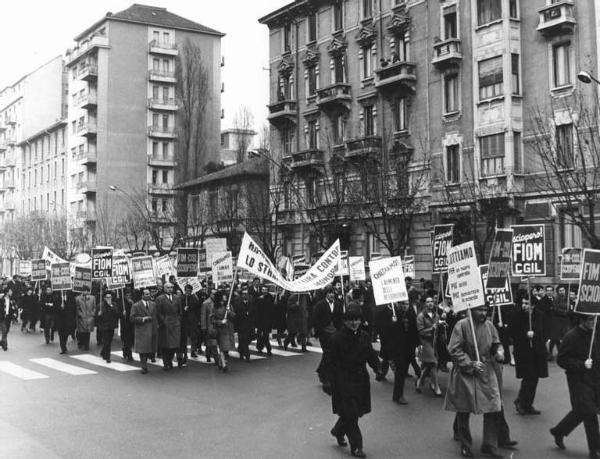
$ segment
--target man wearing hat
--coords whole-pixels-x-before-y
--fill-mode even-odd
[[[556,445],[561,449],[565,449],[564,440],[579,424],[583,422],[586,434],[590,458],[600,458],[599,424],[597,415],[600,410],[600,341],[596,332],[592,349],[591,358],[588,358],[590,349],[595,319],[593,315],[581,315],[579,325],[567,332],[560,346],[557,359],[558,365],[566,371],[567,381],[572,409],[550,432],[553,436]]]
[[[351,303],[347,308],[343,316],[343,326],[331,336],[328,346],[324,350],[322,365],[322,370],[326,375],[327,383],[323,385],[323,390],[332,396],[332,412],[340,417],[330,432],[337,440],[339,446],[346,446],[345,435],[350,443],[351,454],[356,457],[364,458],[362,435],[358,423],[358,418],[371,411],[370,389],[369,376],[366,366],[367,362],[377,374],[379,370],[379,360],[376,353],[372,347],[370,336],[366,332],[359,330],[361,319],[361,307],[355,303]]]

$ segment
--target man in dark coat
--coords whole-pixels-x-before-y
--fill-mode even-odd
[[[55,299],[51,287],[47,286],[41,296],[42,314],[41,326],[43,326],[46,345],[54,341],[55,325]]]
[[[173,368],[172,360],[177,351],[177,361],[180,368],[186,366],[180,349],[181,339],[181,321],[182,311],[181,298],[173,293],[173,285],[170,283],[164,283],[164,293],[156,298],[156,304],[159,329],[159,346],[162,350],[163,365],[163,369],[166,370]]]
[[[110,291],[106,291],[98,312],[98,325],[102,338],[102,346],[101,356],[107,363],[111,363],[111,347],[114,334],[114,330],[118,327],[121,311],[117,304],[113,303],[113,296]]]
[[[132,349],[134,344],[135,328],[133,323],[130,318],[133,301],[131,290],[127,289],[124,293],[124,299],[122,299],[123,309],[120,321],[120,328],[123,358],[129,361],[133,361]]]
[[[267,352],[267,356],[272,356],[270,340],[270,334],[273,327],[275,310],[273,296],[268,292],[268,288],[266,286],[262,286],[262,293],[257,297],[256,304],[255,315],[256,319],[255,324],[257,328],[257,337],[256,348],[259,353],[266,347]]]
[[[76,327],[76,303],[74,293],[70,291],[66,293],[60,292],[56,292],[60,299],[58,306],[56,309],[55,316],[56,327],[58,331],[61,352],[59,354],[67,354],[67,343],[69,335],[74,335]]]
[[[545,343],[546,309],[538,309],[541,299],[534,300],[530,305],[526,291],[520,290],[517,294],[517,300],[515,312],[510,320],[514,346],[514,354],[516,373],[516,377],[522,380],[518,396],[514,403],[518,414],[541,414],[538,410],[533,407],[536,391],[539,379],[548,377],[547,353]],[[529,313],[531,307],[531,331],[529,327]]]
[[[324,391],[331,394],[333,413],[338,415],[339,419],[331,430],[331,434],[337,439],[338,445],[343,446],[347,444],[343,436],[347,436],[353,456],[364,458],[362,434],[358,425],[358,419],[371,411],[371,405],[369,375],[366,368],[367,362],[377,374],[379,370],[379,360],[376,353],[372,348],[370,336],[365,332],[359,330],[361,319],[361,310],[356,304],[348,305],[343,317],[343,327],[332,335],[324,352],[323,367],[328,383],[323,386]]]
[[[187,284],[184,289],[184,294],[181,298],[182,308],[181,335],[181,350],[184,362],[187,362],[187,349],[188,337],[191,344],[191,350],[190,355],[193,359],[197,357],[198,336],[199,328],[201,303],[196,295],[192,293],[193,289],[191,285]]]
[[[0,297],[0,333],[1,337],[0,344],[5,352],[8,348],[7,338],[12,321],[18,316],[18,309],[12,297],[12,290],[6,287],[4,296]]]
[[[579,424],[583,422],[586,434],[590,458],[600,458],[600,446],[598,414],[600,410],[600,342],[597,329],[592,350],[591,359],[588,359],[595,319],[594,316],[585,316],[580,319],[580,325],[570,330],[565,336],[559,350],[557,360],[558,365],[566,371],[567,381],[572,409],[550,432],[554,437],[556,445],[561,449],[565,449],[563,438],[571,433]]]
[[[151,299],[150,289],[144,288],[142,292],[142,299],[132,306],[130,318],[135,327],[135,351],[140,355],[140,359],[142,366],[142,374],[148,373],[147,359],[152,359],[157,349],[158,330],[157,321],[156,305]]]
[[[318,302],[315,306],[313,319],[316,335],[319,341],[324,354],[330,339],[333,335],[341,326],[343,314],[343,308],[341,303],[335,300],[335,293],[333,289],[327,290],[325,298]],[[323,370],[323,357],[316,371],[321,382],[325,382]]]
[[[254,325],[255,316],[254,309],[255,307],[253,298],[249,294],[248,290],[245,286],[240,296],[234,298],[233,305],[233,309],[236,315],[236,319],[235,323],[238,335],[238,351],[240,355],[240,359],[245,359],[250,362],[250,354],[249,345],[255,332],[254,331],[255,326]]]

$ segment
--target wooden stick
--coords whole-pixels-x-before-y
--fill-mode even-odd
[[[570,296],[571,281],[569,279],[568,283],[567,296],[567,308],[569,312],[571,311]]]
[[[528,275],[527,279],[528,289],[529,307],[528,311],[529,327],[529,332],[533,332],[532,325],[532,316],[533,298],[533,294],[531,288],[530,278]],[[530,338],[530,347],[533,348],[533,338]]]
[[[473,338],[474,340],[474,346],[476,354],[476,358],[478,362],[480,361],[480,357],[478,347],[475,330],[471,309],[469,307],[468,311],[468,314],[471,326]]]
[[[592,358],[592,352],[594,344],[596,330],[598,318],[598,315],[595,315],[594,320],[594,327],[593,327],[591,340],[589,352],[588,356],[588,360]]]
[[[344,283],[343,274],[342,276],[340,272],[340,278],[342,294],[343,312],[347,311],[346,310],[346,299],[344,289]]]
[[[233,278],[229,294],[228,303],[227,301],[226,311],[229,311],[230,309],[230,304],[234,287],[236,278],[237,276],[237,268],[234,272]]]

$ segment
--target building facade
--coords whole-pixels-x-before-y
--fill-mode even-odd
[[[379,175],[378,190],[385,190],[388,181],[407,179],[406,190],[420,182],[412,198],[418,197],[421,204],[403,212],[411,215],[409,230],[395,233],[406,241],[399,247],[416,258],[417,277],[431,277],[430,227],[439,223],[454,223],[459,243],[472,237],[484,242],[481,257],[486,258],[486,237],[495,226],[534,222],[546,225],[548,281],[556,275],[555,267],[561,247],[582,245],[581,231],[565,218],[551,193],[540,192],[539,182],[545,175],[536,150],[543,125],[560,155],[573,156],[577,137],[573,124],[577,118],[577,99],[596,100],[596,88],[576,81],[581,69],[598,75],[600,11],[594,2],[535,0],[447,0],[439,3],[416,0],[298,0],[260,19],[270,30],[270,96],[271,150],[279,163],[276,173],[271,173],[271,186],[284,192],[284,208],[278,223],[284,238],[283,253],[289,255],[318,252],[316,227],[310,216],[321,208],[345,205],[344,200],[316,202],[315,196],[326,194],[327,182],[336,182],[335,168],[369,185],[369,170],[373,165],[396,173]],[[380,205],[380,228],[346,214],[337,214],[341,224],[332,226],[328,239],[338,238],[353,256],[389,252],[380,235],[406,220],[385,218],[390,206],[402,206],[403,198]]]

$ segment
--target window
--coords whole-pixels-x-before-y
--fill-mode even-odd
[[[481,160],[481,172],[482,176],[490,176],[502,174],[504,173],[505,136],[503,132],[498,134],[490,135],[479,138],[479,144]]]
[[[156,129],[159,128],[159,116],[157,113],[153,113],[152,116],[152,127]]]
[[[153,142],[152,145],[152,156],[157,157],[158,155],[158,149],[159,145],[158,142]]]
[[[291,79],[291,75],[287,74],[280,74],[279,83],[279,97],[278,95],[279,100],[293,100],[293,84]]]
[[[218,203],[218,192],[216,191],[211,191],[209,194],[209,217],[212,221],[213,220],[215,219],[217,215]]]
[[[341,2],[337,2],[333,4],[333,19],[334,31],[337,31],[343,29],[343,7]]]
[[[153,31],[153,40],[158,41],[160,40],[160,33],[157,31]]]
[[[168,131],[169,127],[169,115],[165,114],[164,114],[162,116],[162,127],[164,131]]]
[[[169,100],[169,88],[167,87],[163,87],[163,101],[166,102]]]
[[[513,134],[513,155],[514,173],[522,172],[521,144],[521,133],[515,131]]]
[[[290,155],[294,151],[293,149],[294,133],[293,129],[288,127],[281,130],[281,141],[282,145],[283,155],[286,156]]]
[[[162,145],[162,155],[164,158],[168,158],[170,156],[169,151],[169,143],[167,142],[163,142]]]
[[[558,213],[559,221],[559,237],[560,247],[582,247],[582,238],[581,229],[574,222],[572,217],[566,211],[561,209]]]
[[[371,45],[362,48],[362,78],[364,79],[372,77],[373,65],[373,59],[372,46]]]
[[[519,66],[519,54],[514,54],[514,52],[511,56],[511,63],[512,85],[512,94],[519,95],[520,93],[520,89]]]
[[[509,0],[509,15],[511,19],[518,19],[519,15],[518,14],[518,4],[517,0]]]
[[[158,178],[158,171],[156,170],[152,170],[152,184],[155,185],[157,184]]]
[[[444,39],[446,40],[454,38],[458,38],[458,34],[457,17],[455,6],[446,9],[444,13]]]
[[[317,86],[317,80],[316,67],[312,66],[314,67],[308,67],[307,69],[307,73],[308,91],[307,89],[308,96],[311,96],[316,94]]]
[[[374,106],[365,106],[363,109],[363,120],[364,134],[366,137],[375,135],[375,129],[374,110]]]
[[[155,85],[153,86],[152,87],[152,98],[156,100],[159,98],[159,87]]]
[[[308,26],[307,35],[307,40],[308,42],[312,42],[317,40],[317,17],[315,13],[313,13],[308,15],[307,20],[307,28]]]
[[[448,183],[458,183],[460,180],[460,169],[459,144],[446,146],[446,179]]]
[[[163,32],[163,41],[165,44],[169,44],[170,42],[170,36],[169,32]]]
[[[309,149],[314,149],[318,148],[318,137],[317,124],[316,120],[312,120],[308,122],[308,145],[307,145]]]
[[[502,56],[498,56],[494,58],[484,60],[479,62],[479,95],[481,100],[498,96],[503,95],[503,79]]]
[[[158,203],[156,199],[153,199],[151,204],[153,213],[157,213],[158,207]]]
[[[160,60],[154,57],[152,67],[154,71],[159,71],[160,67]]]
[[[345,82],[345,59],[343,55],[338,55],[333,58],[333,83],[341,83]]]
[[[170,71],[170,63],[169,59],[163,59],[162,64],[163,62],[163,71],[168,72]]]
[[[283,53],[286,53],[291,51],[291,39],[292,29],[291,24],[285,24],[283,28]]]
[[[410,61],[410,45],[408,32],[406,32],[399,36],[394,39],[394,51],[392,54],[392,63],[399,62],[397,61],[403,62]]]
[[[362,0],[362,17],[363,19],[370,18],[372,17],[373,7],[373,0]]]
[[[445,113],[451,113],[456,112],[460,110],[459,105],[459,79],[457,74],[449,74],[444,77],[444,107]]]
[[[306,201],[309,206],[313,206],[315,205],[316,195],[316,179],[311,177],[311,178],[306,179],[305,183],[306,191]]]
[[[553,59],[553,86],[558,87],[571,84],[572,83],[571,76],[571,58],[570,54],[571,50],[571,46],[570,41],[553,46],[553,51],[552,55]]]
[[[501,0],[477,0],[478,25],[482,25],[496,20],[501,19]]]
[[[65,160],[63,157],[61,160],[61,177],[64,177],[65,173]]]
[[[396,132],[403,131],[408,129],[408,122],[407,99],[404,97],[399,97],[394,102],[393,109],[393,113],[394,131]]]
[[[333,139],[334,145],[339,145],[344,143],[345,120],[342,114],[338,114],[334,116],[332,121]]]
[[[573,124],[556,125],[556,156],[557,164],[563,168],[569,168],[573,167],[573,161],[574,157],[573,148]]]
[[[168,171],[164,170],[166,171],[162,171],[162,183],[164,184],[168,184]]]
[[[165,213],[167,212],[168,208],[168,201],[165,199],[163,199],[162,202],[162,212]]]

